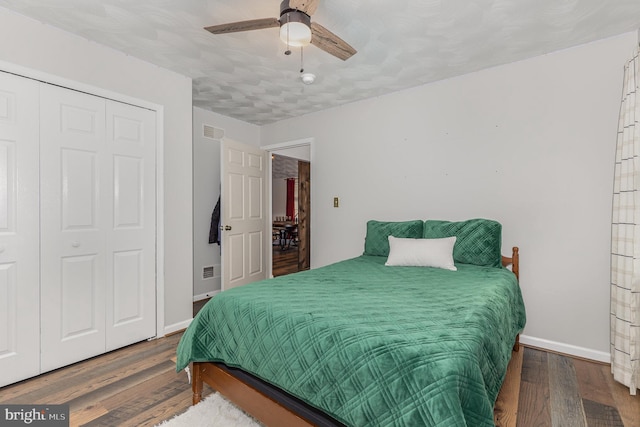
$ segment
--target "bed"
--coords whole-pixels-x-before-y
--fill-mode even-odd
[[[501,225],[495,221],[476,219],[462,222],[434,221],[368,222],[364,255],[320,268],[254,283],[222,292],[207,303],[183,335],[177,351],[177,370],[185,369],[192,362],[194,405],[201,399],[203,381],[267,425],[390,425],[493,426],[493,407],[526,317],[518,282],[519,258],[517,247],[508,258],[500,255]],[[422,265],[434,263],[433,244],[447,241],[452,262],[437,266]],[[423,259],[414,259],[421,252],[431,252]],[[440,248],[435,263],[442,263]]]

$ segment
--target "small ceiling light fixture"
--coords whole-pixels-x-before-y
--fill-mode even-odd
[[[303,47],[300,47],[300,55],[301,63],[300,74],[302,82],[306,85],[310,85],[314,82],[316,77],[314,73],[305,72],[304,67],[304,51]]]
[[[303,83],[307,85],[308,85],[312,84],[315,80],[316,77],[315,74],[307,72],[304,73],[300,75]]]
[[[310,25],[310,16],[304,13],[296,10],[291,10],[281,17],[280,39],[289,46],[296,47],[310,45],[312,35]]]

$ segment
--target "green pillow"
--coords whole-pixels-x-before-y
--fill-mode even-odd
[[[364,255],[385,256],[386,258],[389,254],[389,244],[388,239],[389,235],[400,238],[421,238],[423,231],[423,221],[418,220],[399,222],[386,222],[371,220],[367,222],[367,231],[365,240]]]
[[[453,251],[453,257],[455,262],[482,266],[497,267],[501,267],[501,224],[495,221],[486,219],[472,219],[467,221],[455,222],[432,220],[428,220],[424,222],[423,235],[424,238],[440,238],[456,236],[457,238]]]

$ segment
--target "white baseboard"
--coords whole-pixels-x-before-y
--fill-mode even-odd
[[[174,324],[165,326],[163,334],[158,336],[159,337],[165,336],[170,334],[184,330],[189,326],[193,319],[191,318]],[[216,289],[216,291],[208,292],[204,294],[196,295],[192,298],[194,302],[209,298],[215,295],[221,291]]]
[[[193,319],[192,318],[184,321],[180,322],[170,325],[165,326],[164,330],[164,334],[165,336],[173,333],[181,331],[185,329],[189,326]]]
[[[221,292],[220,290],[214,290],[216,291],[207,292],[202,294],[196,295],[193,296],[193,302],[194,302],[210,298]]]
[[[520,335],[520,343],[526,345],[556,352],[578,357],[597,361],[607,363],[611,363],[610,353],[595,350],[563,343],[548,340],[524,335]]]

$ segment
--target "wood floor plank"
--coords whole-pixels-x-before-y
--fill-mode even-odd
[[[151,377],[168,372],[175,373],[175,365],[169,361],[165,361],[147,368],[109,384],[85,394],[83,394],[67,402],[72,410],[80,409],[103,401],[114,395],[143,383]]]
[[[517,423],[517,427],[547,427],[551,426],[551,418],[548,389],[540,387],[535,384],[526,382],[521,382],[521,387],[519,396],[520,400],[518,406]]]
[[[536,384],[537,383],[541,383],[548,384],[547,352],[525,346],[523,357],[522,380],[523,381]]]
[[[107,409],[99,404],[97,404],[75,411],[70,411],[70,426],[77,426],[82,425],[95,419],[107,413]]]
[[[610,371],[610,366],[604,364],[600,366],[582,359],[573,359],[580,395],[583,401],[583,405],[588,426],[591,427],[624,426],[621,416],[616,408],[616,403],[610,388],[607,383],[607,377],[611,376]]]
[[[497,427],[516,427],[519,396],[520,392],[520,383],[524,349],[522,348],[517,352],[512,352],[512,356],[507,369],[505,380],[498,396],[494,410],[494,421]]]
[[[195,317],[198,312],[202,309],[211,298],[206,298],[201,300],[193,302],[193,316]]]
[[[557,427],[571,426],[574,427],[586,427],[586,419],[582,402],[579,393],[573,362],[570,358],[553,353],[548,354],[549,383],[552,426]]]
[[[171,398],[184,392],[188,384],[183,377],[173,372],[165,372],[150,379],[141,384],[136,389],[131,388],[120,393],[112,395],[110,398],[104,400],[102,403],[110,412],[86,424],[87,427],[105,427],[112,426],[116,427],[137,426],[137,422],[131,421],[139,415],[151,409],[165,400]],[[145,393],[141,393],[142,390],[148,391]]]
[[[148,410],[144,411],[132,418],[128,421],[131,425],[143,427],[147,426],[152,427],[163,420],[170,419],[175,416],[182,414],[192,406],[192,392],[190,388],[184,390],[178,394],[163,401]]]
[[[586,399],[582,401],[588,427],[625,427],[616,408],[601,403]]]
[[[517,417],[517,426],[522,427],[547,427],[551,425],[551,409],[549,403],[550,400],[547,361],[547,353],[534,349],[524,347],[523,362]]]
[[[606,373],[605,377],[615,403],[617,409],[623,422],[625,427],[640,427],[640,394],[636,394],[635,396],[630,395],[630,391],[629,388],[614,380],[609,366],[603,366],[601,369]]]
[[[587,399],[605,405],[613,407],[615,403],[609,387],[602,387],[602,384],[607,384],[607,380],[602,369],[594,369],[594,363],[579,359],[574,359],[573,362],[577,378],[580,395],[583,399]]]
[[[181,391],[190,388],[189,384],[186,377],[179,374],[174,371],[163,371],[139,384],[135,387],[131,387],[113,395],[102,401],[102,405],[110,411],[114,411],[130,402],[140,399],[144,399],[152,402],[159,397],[158,390],[162,390],[167,387]]]

